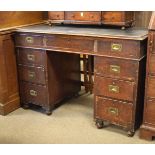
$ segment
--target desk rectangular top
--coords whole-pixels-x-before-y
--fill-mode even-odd
[[[114,38],[123,39],[138,40],[142,40],[146,39],[148,35],[148,31],[147,29],[139,28],[126,28],[125,30],[119,29],[121,28],[114,29],[110,28],[96,27],[76,26],[58,25],[51,26],[44,24],[39,24],[41,25],[36,25],[28,26],[20,28],[15,29],[16,32],[33,33],[53,34],[68,35],[81,36],[105,38]]]

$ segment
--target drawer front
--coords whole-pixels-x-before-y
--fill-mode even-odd
[[[148,63],[149,67],[148,65],[148,70],[150,74],[155,74],[155,54],[151,54],[150,52]]]
[[[45,51],[35,49],[31,49],[17,48],[17,60],[18,64],[29,65],[45,66],[46,59],[46,55]]]
[[[153,31],[149,31],[148,44],[148,49],[150,52],[151,53],[155,53],[155,32]]]
[[[148,79],[147,93],[147,96],[153,98],[155,98],[155,77],[151,76],[149,76]]]
[[[43,35],[32,34],[26,33],[22,34],[24,33],[19,33],[15,35],[15,40],[16,46],[20,46],[33,47],[42,47],[44,45],[43,42]]]
[[[97,48],[97,52],[102,55],[111,56],[121,57],[126,58],[139,58],[141,57],[140,52],[140,42],[138,41],[129,40],[113,39],[101,39],[103,40],[98,40],[97,45],[98,45]]]
[[[95,117],[104,120],[109,121],[114,124],[125,125],[127,126],[128,124],[132,123],[133,117],[132,119],[133,113],[133,104],[131,103],[124,102],[116,100],[109,99],[97,96],[96,97],[95,102],[96,100],[95,107]]]
[[[37,85],[24,82],[20,82],[20,91],[21,99],[22,103],[32,103],[38,105],[43,106],[48,104],[48,97],[47,88],[45,86],[41,86]]]
[[[104,23],[108,22],[106,23],[119,22],[124,22],[124,17],[123,19],[124,13],[125,12],[117,11],[102,11],[102,21],[103,23],[106,22]]]
[[[49,10],[48,15],[49,20],[64,20],[64,11],[50,11]]]
[[[155,125],[155,100],[148,100],[146,101],[145,114],[144,121],[147,123]]]
[[[120,80],[110,78],[106,78],[98,76],[95,76],[94,83],[95,84],[94,88],[95,88],[94,92],[96,95],[109,97],[123,100],[132,101],[134,100],[135,89],[134,88],[135,85],[134,82],[131,82]]]
[[[85,12],[77,11],[66,11],[65,14],[65,20],[69,20],[82,21],[93,21],[100,22],[101,20],[101,12],[99,11],[83,11]]]
[[[101,57],[97,57],[96,55],[95,60],[95,74],[101,75],[109,77],[124,79],[129,80],[136,80],[138,72],[138,66],[139,66],[137,61],[128,60],[120,59],[111,58]]]
[[[93,52],[94,48],[94,40],[88,39],[84,37],[70,37],[66,36],[48,35],[50,36],[46,36],[46,45],[47,47],[51,47],[58,50],[72,51],[83,52],[81,51],[88,52]]]
[[[19,77],[20,80],[34,83],[39,84],[46,84],[46,77],[44,69],[41,67],[34,67],[24,66],[18,65],[18,69]]]

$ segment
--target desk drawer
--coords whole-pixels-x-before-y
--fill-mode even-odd
[[[19,77],[20,80],[34,83],[39,84],[46,84],[46,77],[44,68],[40,67],[36,67],[24,66],[18,65],[18,69]]]
[[[90,21],[94,22],[92,21],[97,22],[101,22],[101,12],[99,11],[83,11],[85,12],[79,11],[66,11],[65,14],[65,22],[73,21],[75,23],[79,21],[83,22],[81,21],[92,22]]]
[[[133,113],[133,104],[131,103],[115,100],[110,99],[97,96],[96,95],[95,102],[96,100],[95,107],[95,116],[96,118],[104,120],[109,121],[114,124],[125,125],[127,126],[130,123],[132,123],[133,117],[132,119]]]
[[[48,11],[48,19],[51,20],[64,20],[64,11]]]
[[[94,88],[96,89],[94,91],[95,95],[96,95],[109,97],[123,100],[132,101],[134,100],[135,88],[134,89],[135,85],[135,83],[134,82],[130,82],[116,79],[108,78],[97,76],[95,76],[94,84],[95,84]]]
[[[136,80],[138,72],[138,70],[139,66],[137,61],[128,60],[113,58],[101,57],[97,57],[96,55],[95,60],[95,74],[102,75],[108,77],[118,78],[122,79],[131,80]]]
[[[46,86],[42,86],[33,84],[26,82],[20,82],[20,91],[21,99],[22,103],[32,103],[38,105],[43,106],[48,104],[48,97],[47,97],[48,95]]]
[[[42,47],[44,45],[43,42],[43,35],[35,34],[23,33],[19,33],[15,35],[15,40],[16,46],[20,46],[31,47]]]
[[[93,52],[94,50],[94,40],[86,38],[87,37],[79,37],[65,36],[49,35],[50,36],[46,36],[46,45],[47,47],[51,47],[58,50],[72,51],[83,52],[81,51],[89,52]]]
[[[129,40],[113,39],[101,39],[103,40],[98,40],[97,45],[98,45],[97,48],[97,52],[102,55],[111,56],[121,57],[126,58],[141,58],[142,55],[143,57],[143,53],[141,56],[141,52],[139,46],[140,48],[140,42],[138,41]]]
[[[18,48],[17,49],[17,60],[18,64],[29,65],[44,66],[45,66],[46,59],[46,55],[45,51],[41,50],[34,49]]]

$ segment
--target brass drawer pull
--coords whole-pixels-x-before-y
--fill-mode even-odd
[[[84,15],[83,11],[82,13],[81,11],[80,16],[83,17]]]
[[[107,86],[109,87],[109,92],[118,93],[119,93],[119,87],[117,86],[111,85]]]
[[[118,115],[118,109],[117,108],[109,107],[108,109],[108,113],[114,115]]]
[[[120,73],[120,66],[114,65],[110,65],[110,72],[115,73]]]
[[[30,95],[33,96],[37,96],[37,92],[33,90],[30,90]]]
[[[111,46],[111,51],[116,52],[121,52],[122,50],[122,44],[120,44],[112,43]]]
[[[30,71],[29,70],[28,75],[30,79],[34,79],[35,77],[35,72]]]
[[[33,37],[26,37],[25,40],[26,42],[32,44],[34,41]]]
[[[31,61],[35,61],[35,56],[30,54],[28,54],[27,57],[28,60]]]

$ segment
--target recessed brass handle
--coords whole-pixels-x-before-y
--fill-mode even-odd
[[[37,92],[34,90],[30,90],[30,95],[33,96],[37,96]]]
[[[80,16],[83,17],[84,15],[84,13],[82,12],[80,12]]]
[[[116,52],[121,52],[122,50],[122,44],[120,44],[112,43],[111,46],[111,51]]]
[[[110,65],[110,72],[113,73],[120,73],[120,66],[114,65]]]
[[[34,79],[35,77],[35,72],[30,71],[29,70],[28,75],[30,79]]]
[[[119,93],[119,87],[114,85],[110,85],[108,86],[109,88],[109,92],[118,93]]]
[[[31,61],[35,61],[35,56],[30,54],[28,54],[27,57],[28,60]]]
[[[109,107],[108,109],[108,113],[112,114],[113,115],[118,115],[118,108]]]
[[[25,40],[26,42],[32,44],[34,41],[33,37],[29,37],[31,36],[25,38]]]

